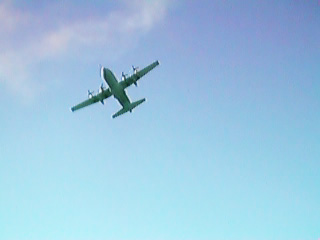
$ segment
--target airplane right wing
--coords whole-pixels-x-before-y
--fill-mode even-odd
[[[126,88],[133,84],[137,84],[136,83],[139,79],[145,75],[153,69],[160,64],[159,61],[156,61],[146,67],[140,70],[136,70],[136,72],[132,75],[130,77],[126,78],[122,81],[119,83],[125,88]]]
[[[101,101],[99,102],[103,102],[103,100],[111,96],[112,94],[109,88],[105,90],[96,95],[93,95],[88,99],[72,107],[71,110],[73,112],[80,109],[95,103]]]

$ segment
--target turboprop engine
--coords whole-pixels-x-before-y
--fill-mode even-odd
[[[98,91],[99,93],[100,94],[105,91],[105,87],[103,85],[103,83],[102,83]],[[103,99],[99,101],[102,102],[100,103],[104,104],[104,100]]]
[[[140,67],[134,67],[136,66],[132,65],[133,72],[136,76],[138,73],[138,68]],[[138,86],[137,81],[139,77],[137,76],[134,80],[134,82],[133,82],[136,87]]]

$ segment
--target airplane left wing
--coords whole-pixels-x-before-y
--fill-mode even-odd
[[[111,96],[112,94],[110,90],[111,89],[107,89],[103,91],[96,95],[94,95],[88,99],[84,101],[79,104],[72,107],[71,110],[73,112],[80,109],[95,103],[101,101],[99,102],[103,102],[103,100]]]
[[[140,70],[137,70],[134,74],[120,82],[120,83],[124,89],[125,88],[128,87],[133,84],[137,84],[135,83],[142,77],[153,69],[160,64],[159,61],[156,61],[146,67]]]

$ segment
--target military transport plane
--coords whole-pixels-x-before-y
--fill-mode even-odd
[[[129,111],[132,112],[133,109],[145,101],[145,98],[134,102],[131,102],[128,97],[125,90],[128,87],[133,84],[137,87],[137,81],[146,74],[154,68],[159,65],[159,61],[156,61],[139,71],[137,67],[132,66],[133,70],[133,74],[129,77],[122,72],[122,81],[118,82],[115,76],[112,71],[107,68],[101,67],[101,78],[108,84],[109,88],[104,88],[103,84],[100,86],[98,94],[94,95],[93,92],[88,91],[88,99],[77,105],[72,107],[71,110],[73,112],[77,110],[98,102],[104,104],[104,100],[111,96],[114,96],[122,106],[122,109],[120,110],[111,117],[115,118]]]

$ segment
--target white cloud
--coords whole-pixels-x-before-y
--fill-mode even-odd
[[[59,16],[59,22],[56,17],[47,16],[45,12],[33,14],[16,9],[10,0],[6,0],[0,4],[0,45],[4,47],[0,47],[0,84],[4,84],[9,89],[17,91],[27,97],[32,97],[39,86],[31,78],[31,69],[40,62],[47,59],[58,59],[63,56],[71,56],[75,54],[85,54],[78,50],[88,49],[87,52],[101,48],[105,50],[113,51],[112,54],[118,54],[112,49],[128,49],[131,38],[135,39],[147,32],[160,21],[164,18],[168,7],[168,1],[164,0],[156,0],[152,1],[148,0],[124,1],[124,7],[120,10],[112,11],[103,16],[96,16],[92,14],[84,19],[80,17],[71,20],[66,16]]]
[[[2,34],[6,32],[9,33],[13,31],[18,27],[16,26],[23,24],[28,18],[27,14],[21,13],[23,12],[13,10],[11,6],[10,1],[6,0],[7,1],[3,1],[0,5],[0,20],[1,24],[0,33]]]

